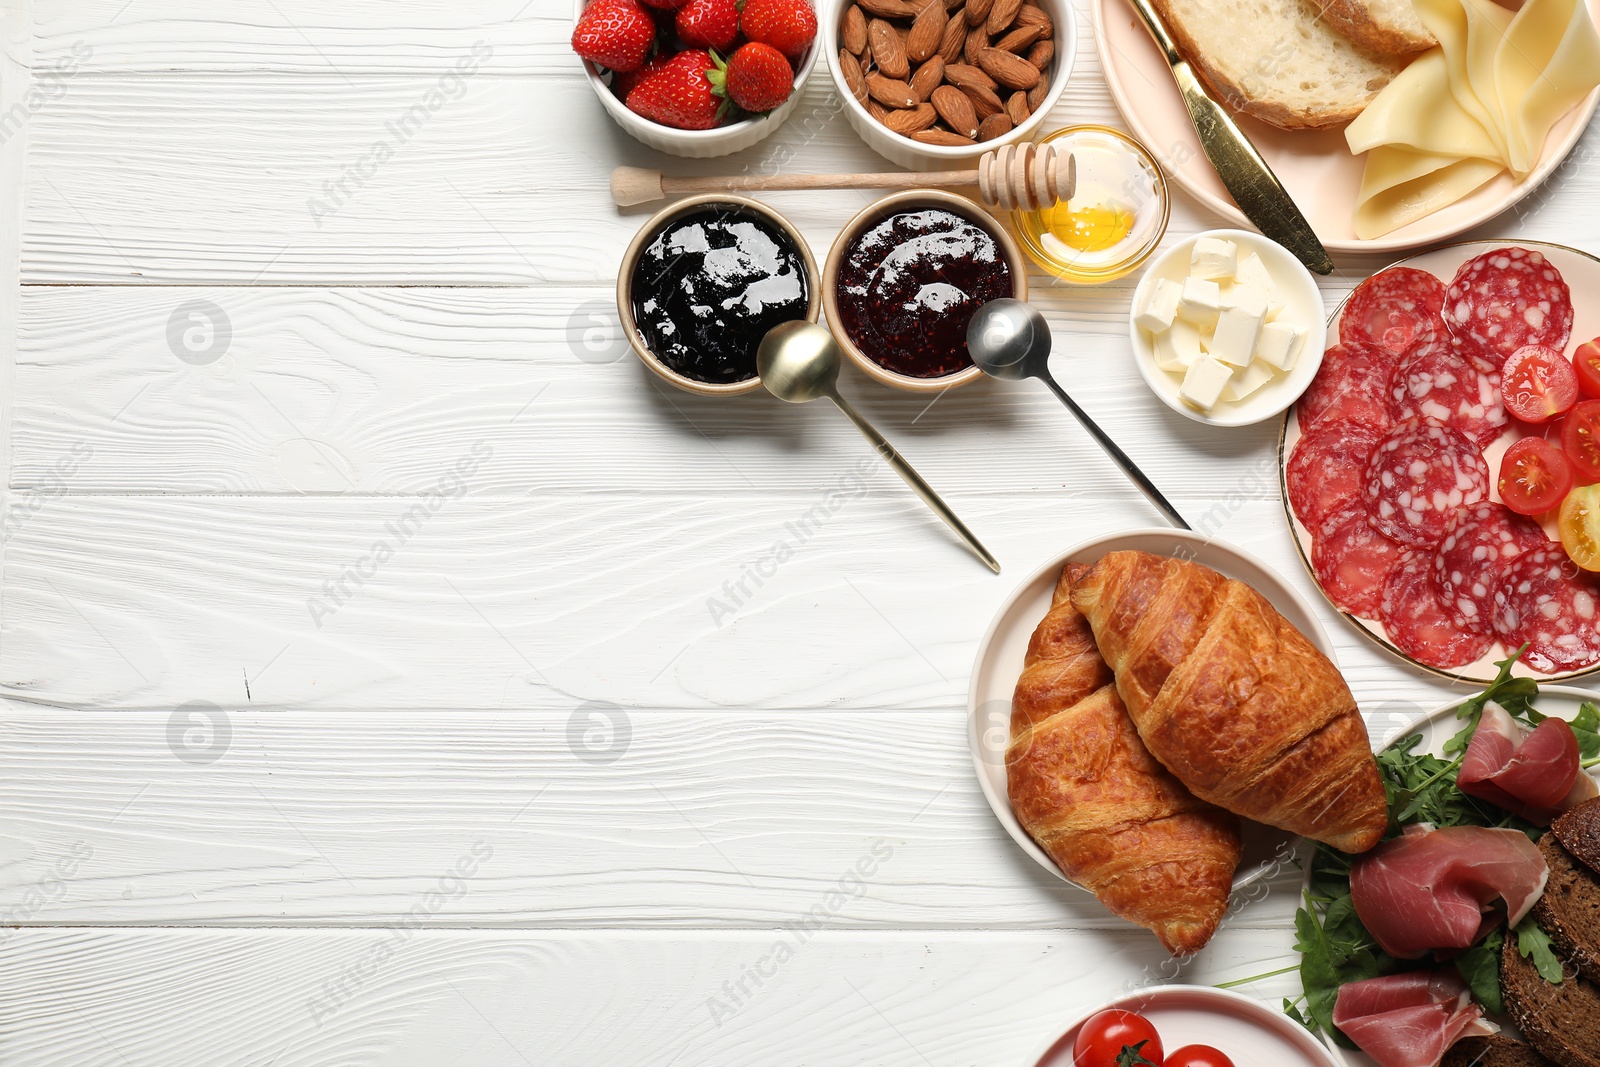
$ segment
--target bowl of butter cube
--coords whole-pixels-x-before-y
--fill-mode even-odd
[[[1322,361],[1325,339],[1323,301],[1314,277],[1290,252],[1260,234],[1224,228],[1197,234],[1168,248],[1150,265],[1135,291],[1130,314],[1130,338],[1139,372],[1154,394],[1174,410],[1200,423],[1240,427],[1275,417],[1295,402],[1311,383]]]

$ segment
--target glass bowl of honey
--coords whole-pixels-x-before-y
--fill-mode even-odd
[[[1041,139],[1073,154],[1076,168],[1076,185],[1071,199],[1037,211],[1019,210],[1012,212],[1012,227],[1026,254],[1048,272],[1074,283],[1097,284],[1123,278],[1146,262],[1159,245],[1167,228],[1170,210],[1168,187],[1159,166],[1143,146],[1120,131],[1106,126],[1087,124],[1062,128]]]

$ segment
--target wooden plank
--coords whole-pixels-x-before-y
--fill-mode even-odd
[[[465,1062],[491,1067],[612,1063],[735,1065],[770,1062],[928,1067],[1025,1062],[1082,1012],[1120,992],[1162,980],[1170,963],[1135,937],[1102,932],[859,935],[824,933],[698,931],[686,934],[490,934],[424,930],[320,931],[59,930],[18,932],[7,946],[8,965],[0,974],[0,1038],[10,1067],[64,1063],[213,1067],[217,1063],[416,1067]],[[1200,982],[1264,973],[1289,962],[1290,933],[1244,932],[1182,969],[1184,980]],[[1250,987],[1270,1004],[1289,989],[1290,975]]]
[[[434,925],[511,928],[774,927],[807,912],[820,896],[837,889],[850,899],[817,920],[828,928],[1120,929],[1127,925],[1020,853],[993,817],[972,773],[964,712],[665,712],[590,703],[568,711],[465,716],[447,712],[291,712],[191,704],[166,712],[62,712],[12,704],[0,725],[0,834],[15,860],[0,866],[0,907],[19,925],[372,925],[402,914],[468,851],[482,864],[471,888]],[[1279,856],[1268,883],[1237,898],[1230,928],[1282,928],[1292,916],[1302,873]]]
[[[517,500],[440,494],[428,499],[320,496],[301,498],[53,497],[13,530],[7,551],[6,622],[0,657],[3,694],[62,705],[170,709],[193,699],[279,708],[470,709],[521,707],[569,711],[587,698],[654,708],[961,708],[978,638],[1001,601],[1030,570],[1082,539],[1153,523],[1143,499],[960,494],[952,502],[1008,568],[1004,577],[991,576],[899,482],[881,471],[866,491],[800,499],[731,491],[725,499],[547,494]],[[1278,504],[1239,496],[1195,506],[1196,527],[1255,552],[1310,597],[1317,596],[1285,532]],[[1402,670],[1322,609],[1357,697],[1370,701],[1417,698],[1431,705],[1442,688]]]
[[[763,394],[729,401],[700,398],[671,388],[643,370],[621,336],[612,288],[338,288],[29,286],[22,292],[13,485],[33,493],[418,493],[432,489],[465,449],[480,443],[494,454],[469,480],[471,493],[635,491],[651,494],[789,492],[798,500],[824,492],[869,452],[853,428],[827,404],[793,408]],[[980,382],[937,399],[883,389],[848,370],[842,386],[943,492],[1021,493],[1048,490],[1093,497],[1131,495],[1125,479],[1048,392],[1034,384]],[[1173,415],[1146,389],[1128,355],[1123,324],[1086,323],[1058,290],[1045,290],[1038,301],[1057,331],[1057,371],[1159,485],[1177,500],[1225,496],[1235,490],[1256,499],[1277,498],[1275,422],[1221,434]]]

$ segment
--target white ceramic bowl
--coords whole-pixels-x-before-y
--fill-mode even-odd
[[[795,88],[788,100],[772,111],[710,130],[679,130],[653,122],[631,111],[618,99],[592,62],[581,60],[587,79],[607,113],[625,132],[650,147],[671,155],[690,158],[708,158],[726,155],[748,148],[771,135],[793,111],[816,64],[822,38],[819,32],[818,38],[801,58],[796,69]],[[575,0],[574,25],[589,1]]]
[[[1069,562],[1092,564],[1111,551],[1134,550],[1192,560],[1251,586],[1332,661],[1335,650],[1310,604],[1268,566],[1242,550],[1191,531],[1161,528],[1126,531],[1097,538],[1071,549],[1036,569],[1003,603],[980,642],[969,685],[969,746],[981,789],[998,821],[1021,849],[1044,868],[1062,879],[1067,878],[1020,824],[1009,800],[1005,759],[1013,694],[1031,635],[1048,610],[1062,568]],[[1235,876],[1234,889],[1243,888],[1281,868],[1292,852],[1295,835],[1248,821],[1243,824],[1244,852]]]
[[[1129,333],[1136,365],[1146,384],[1168,407],[1195,421],[1216,426],[1242,426],[1260,422],[1283,412],[1308,388],[1322,361],[1326,337],[1322,325],[1326,318],[1321,294],[1314,277],[1289,251],[1257,232],[1231,229],[1219,229],[1196,234],[1163,251],[1151,264],[1136,287],[1129,313]],[[1193,408],[1178,398],[1180,378],[1161,369],[1156,362],[1152,338],[1133,321],[1157,279],[1163,278],[1180,283],[1187,277],[1193,244],[1205,236],[1233,241],[1239,246],[1240,253],[1257,252],[1268,269],[1286,305],[1282,318],[1290,318],[1307,331],[1302,349],[1290,373],[1266,384],[1242,402],[1222,402],[1208,414]]]
[[[1053,64],[1050,89],[1041,107],[1006,135],[971,146],[932,146],[892,132],[873,118],[855,98],[844,81],[840,66],[839,28],[845,5],[854,0],[822,0],[818,3],[819,39],[845,118],[869,147],[897,165],[916,170],[962,169],[1001,144],[1032,140],[1065,88],[1072,70],[1078,40],[1073,6],[1063,0],[1034,0],[1053,19],[1056,54]]]

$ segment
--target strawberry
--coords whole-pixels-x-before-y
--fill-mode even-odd
[[[736,0],[689,0],[678,12],[676,18],[676,30],[679,37],[688,45],[725,51],[731,46],[739,31],[740,15]]]
[[[650,6],[662,10],[674,10],[682,6],[687,0],[643,0]]]
[[[818,26],[816,15],[808,0],[745,0],[740,21],[741,30],[749,40],[768,44],[791,58],[798,57],[814,41]]]
[[[736,50],[724,66],[720,64],[707,74],[715,92],[726,97],[743,110],[754,113],[766,112],[782,104],[793,92],[794,74],[787,58],[776,48],[762,42],[747,42]]]
[[[714,93],[706,72],[717,67],[710,54],[702,50],[685,50],[672,57],[663,67],[636,86],[626,95],[625,106],[643,117],[670,127],[688,130],[710,129],[718,125],[728,103]]]
[[[655,42],[656,26],[648,11],[636,0],[594,0],[582,12],[571,38],[571,47],[580,57],[617,72],[632,72],[643,64]]]
[[[658,52],[649,58],[642,66],[632,71],[618,74],[613,82],[613,89],[618,98],[625,100],[631,90],[649,77],[664,68],[672,57]]]

